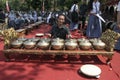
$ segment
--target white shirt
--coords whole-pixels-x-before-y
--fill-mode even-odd
[[[52,15],[52,12],[50,12],[47,18],[47,23],[49,23],[49,21]]]
[[[120,1],[118,2],[117,11],[120,11]]]
[[[93,2],[92,7],[93,5],[93,8],[90,13],[99,13],[100,11],[100,2],[96,1],[98,2]]]
[[[8,16],[9,20],[15,20],[16,17],[14,13],[10,13]]]
[[[70,10],[70,12],[73,12],[75,6],[75,11],[77,11],[79,9],[77,4],[73,4]]]

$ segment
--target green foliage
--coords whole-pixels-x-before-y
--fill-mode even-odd
[[[9,3],[13,5],[10,5],[11,9],[15,10],[19,10],[20,5],[21,5],[19,0],[14,0],[14,2],[10,1],[12,2]]]
[[[36,10],[36,9],[41,7],[41,1],[39,0],[32,0],[31,3],[31,7]]]
[[[51,10],[52,9],[57,10],[55,9],[60,10],[69,10],[72,5],[72,4],[74,0],[23,0],[25,1],[23,3],[22,0],[8,0],[10,8],[14,10],[26,10],[24,11],[29,10],[37,10],[35,9],[39,10],[43,9],[42,8],[43,1],[44,1],[44,6],[45,4],[44,8],[45,6],[45,10]],[[7,0],[0,0],[0,8],[4,8],[5,10],[5,1]],[[80,4],[81,2],[81,0],[77,0],[79,1]]]
[[[28,11],[29,10],[28,5],[25,4],[27,3],[23,3],[20,7],[20,10],[24,11]]]
[[[5,9],[5,2],[1,0],[0,1],[0,9]]]

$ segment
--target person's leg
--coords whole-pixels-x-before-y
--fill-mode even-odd
[[[94,16],[92,15],[90,15],[88,20],[88,24],[86,30],[86,37],[90,38],[94,37],[91,35],[93,35],[93,31],[94,23],[93,25],[94,21]]]
[[[102,33],[101,24],[101,23],[98,17],[95,16],[94,19],[94,26],[93,33],[93,37],[98,38],[100,37]]]
[[[70,24],[70,30],[74,30],[74,23],[72,21]]]
[[[83,16],[82,21],[82,28],[84,31],[85,28],[85,24],[86,18],[87,17]]]
[[[74,30],[77,30],[78,28],[78,23],[74,23]]]

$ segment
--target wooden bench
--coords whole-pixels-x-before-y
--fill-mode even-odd
[[[38,26],[43,23],[43,21],[39,21],[39,22],[34,23],[27,26],[25,26],[26,34],[30,33],[31,31],[32,30],[36,28]]]
[[[27,26],[24,26],[24,29],[19,29],[15,31],[19,33],[19,35],[18,33],[19,37],[22,37],[26,34],[30,33],[32,29],[36,28],[36,26],[38,26],[43,23],[43,21],[39,21],[39,22],[34,23]]]

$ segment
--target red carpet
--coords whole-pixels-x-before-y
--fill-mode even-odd
[[[64,58],[60,57],[53,58],[46,56],[48,55],[44,56],[37,56],[33,55],[29,57],[29,61],[27,61],[27,55],[18,55],[14,56],[14,55],[10,58],[15,59],[17,60],[15,61],[7,62],[3,61],[5,60],[5,58],[2,52],[2,51],[0,53],[0,80],[120,80],[120,53],[116,52],[115,53],[112,60],[111,61],[111,65],[112,69],[111,71],[109,66],[105,64],[105,58],[101,56],[90,56],[92,57],[82,56],[78,57],[78,56],[66,58],[62,59]],[[96,65],[100,67],[102,71],[102,72],[99,79],[94,78],[85,76],[82,74],[81,74],[78,72],[80,67],[85,64],[87,64],[87,63]],[[41,32],[45,30],[47,32],[48,32],[50,28],[45,27],[48,25],[42,25],[41,29],[39,29],[32,31],[30,35],[27,35],[27,37],[29,37],[34,36],[36,32]],[[3,41],[1,41],[0,44],[0,50],[1,50],[3,50]],[[44,26],[44,30],[43,28]],[[79,61],[78,59],[79,57]],[[68,62],[69,61],[71,62]]]

